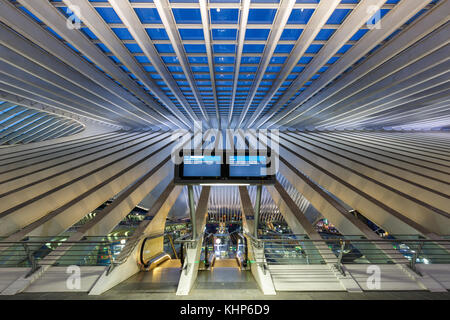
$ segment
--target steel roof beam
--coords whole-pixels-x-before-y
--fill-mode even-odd
[[[302,32],[295,46],[292,50],[279,73],[278,77],[273,81],[271,89],[266,94],[263,100],[260,102],[250,118],[247,126],[251,125],[258,117],[269,102],[278,90],[299,61],[302,56],[304,56],[307,49],[314,40],[331,15],[341,0],[332,0],[326,2],[324,1],[320,2],[310,19],[306,27]]]
[[[8,118],[14,115],[15,115],[21,111],[23,111],[25,108],[21,106],[18,106],[10,105],[14,107],[13,108],[7,111],[0,114],[0,123],[0,128],[3,124],[3,121]]]
[[[321,67],[329,61],[337,51],[341,48],[343,44],[347,42],[361,26],[365,24],[374,14],[374,7],[377,11],[381,7],[386,0],[362,0],[356,7],[345,19],[341,25],[322,48],[318,52],[313,59],[305,68],[302,72],[291,84],[288,88],[269,110],[264,118],[269,117],[275,113],[295,94],[299,91],[308,80],[316,74]],[[262,107],[258,106],[258,110],[250,120],[247,126],[252,126],[264,108],[268,104],[263,104]]]
[[[435,99],[447,98],[450,94],[450,87],[447,81],[447,83],[436,86],[423,91],[415,95],[410,96],[395,103],[392,103],[392,108],[413,108],[418,105],[425,103],[433,103]],[[346,129],[365,128],[362,127],[364,120],[368,121],[363,118],[360,118],[350,122],[350,124],[346,121],[345,123],[334,125],[328,126],[337,129]],[[365,125],[372,126],[372,122]]]
[[[158,122],[167,117],[165,115],[166,111],[134,81],[124,74],[121,69],[117,66],[107,57],[103,53],[100,49],[91,43],[79,30],[67,28],[67,19],[55,8],[49,2],[40,2],[24,0],[20,0],[24,6],[43,21],[62,37],[69,40],[76,48],[108,74],[119,81],[126,88],[136,95],[135,97],[107,77],[103,73],[83,59],[51,34],[42,28],[37,28],[35,21],[20,12],[10,4],[6,4],[1,1],[0,5],[3,9],[8,9],[8,13],[1,17],[6,24],[11,26],[31,40],[81,73],[96,83],[109,91],[107,96],[111,102],[126,108],[130,111],[140,113],[152,118]],[[174,124],[179,127],[179,122]],[[135,99],[137,97],[143,101]],[[120,102],[116,99],[119,98]]]
[[[170,110],[179,120],[189,127],[189,121],[166,94],[156,84],[154,80],[148,76],[143,68],[133,57],[127,48],[121,42],[113,31],[93,7],[88,0],[62,0],[69,6],[79,7],[81,16],[80,18],[98,38],[102,40],[103,42],[128,69],[132,71],[135,76]],[[133,81],[128,77],[113,63],[108,59],[111,68],[115,67],[113,77],[119,76],[119,83],[123,81],[135,89],[137,96],[146,101],[151,100],[151,97]],[[171,122],[172,119],[166,117],[166,112],[161,109],[161,115]],[[156,102],[152,102],[151,107],[156,107]],[[91,46],[94,45],[85,38]],[[80,47],[79,50],[82,51],[84,47]],[[96,50],[100,53],[104,56],[103,52]],[[77,32],[82,36],[81,32]],[[182,101],[179,102],[183,105]]]
[[[185,52],[181,38],[178,32],[176,22],[173,16],[169,0],[154,0],[157,10],[165,28],[174,50],[189,84],[196,100],[198,107],[202,113],[203,117],[207,124],[211,125],[209,117],[206,111],[203,103],[202,98],[198,89],[195,82],[194,76],[190,67],[188,58]],[[196,116],[193,120],[197,121],[199,120]],[[193,113],[192,109],[189,111]]]
[[[54,120],[50,115],[44,113],[43,117],[37,120],[32,122],[28,121],[26,125],[21,126],[21,124],[14,128],[12,128],[11,132],[7,135],[2,134],[1,137],[0,141],[0,145],[8,142],[15,143],[13,142],[15,138],[20,136],[47,122]],[[22,123],[26,121],[27,119],[22,122]]]
[[[51,124],[49,121],[48,125],[46,122],[45,126],[41,126],[37,128],[32,133],[31,131],[29,135],[28,132],[24,138],[19,137],[21,138],[20,142],[24,144],[28,143],[37,138],[43,135],[47,132],[50,132],[64,124],[67,120],[62,119],[60,118],[56,118]]]
[[[8,127],[17,123],[21,120],[37,112],[36,110],[29,109],[15,115],[9,119],[5,121],[0,124],[0,132]]]
[[[1,131],[0,134],[0,139],[5,137],[17,130],[36,120],[45,115],[47,113],[39,112],[21,121],[16,123],[5,130]]]
[[[450,100],[446,99],[444,101],[430,105],[425,103],[419,107],[414,103],[413,109],[406,107],[402,107],[400,111],[397,109],[387,113],[383,113],[383,115],[376,115],[371,119],[371,124],[378,125],[382,124],[385,125],[390,123],[394,121],[397,121],[396,125],[400,125],[398,118],[399,119],[406,118],[414,116],[415,117],[423,117],[423,114],[428,115],[438,111],[445,110],[450,110]]]
[[[195,115],[191,110],[188,102],[182,92],[179,88],[175,80],[168,70],[153,44],[153,42],[148,35],[145,29],[142,25],[137,15],[128,1],[120,0],[111,0],[110,2],[113,8],[123,22],[125,26],[129,31],[139,46],[143,51],[146,57],[151,61],[152,65],[165,82],[171,91],[193,120],[196,120]]]
[[[14,86],[21,89],[35,93],[51,100],[55,103],[63,104],[67,110],[74,112],[85,112],[100,117],[104,119],[126,124],[132,127],[136,126],[136,122],[126,119],[117,114],[112,116],[108,115],[107,110],[103,111],[97,111],[98,107],[89,103],[84,102],[83,99],[80,99],[66,92],[62,92],[58,88],[43,81],[31,75],[27,74],[16,68],[1,62],[0,63],[0,82],[5,85]]]
[[[3,102],[0,106],[0,111],[2,111],[12,106],[14,106],[14,104],[9,102]]]
[[[221,2],[219,3],[210,3],[209,6],[211,8],[240,9],[240,2],[232,3],[227,3]],[[172,8],[186,9],[199,8],[202,6],[197,3],[185,3],[181,2],[177,3],[175,2],[170,4]],[[279,4],[275,3],[251,3],[250,8],[253,9],[277,9]],[[318,5],[317,3],[296,3],[293,9],[316,9]],[[153,3],[134,2],[129,4],[134,8],[156,8],[155,4]],[[354,9],[357,4],[351,3],[342,3],[337,6],[338,9]],[[110,8],[111,4],[107,2],[93,2],[93,7],[97,8]],[[381,7],[384,9],[392,9],[396,4],[390,4],[386,3]],[[67,6],[60,2],[51,2],[56,7],[65,7]]]
[[[32,142],[38,142],[51,139],[59,134],[63,133],[64,132],[68,132],[80,126],[80,124],[78,123],[73,122],[71,123],[66,123],[60,124],[62,125],[57,128],[56,128],[50,132],[47,132],[39,137],[35,138]]]
[[[259,65],[245,104],[238,121],[237,122],[236,127],[240,127],[246,116],[250,106],[252,103],[255,96],[256,92],[269,64],[285,26],[290,16],[296,0],[281,0],[280,5],[275,18],[268,38]]]
[[[96,111],[106,117],[110,114],[117,115],[112,119],[128,119],[128,123],[136,123],[145,126],[148,120],[138,117],[133,117],[133,114],[124,114],[123,109],[119,109],[115,106],[94,96],[47,70],[9,49],[0,44],[0,71],[12,77],[25,82],[31,83],[54,94],[68,99],[74,101],[74,104],[79,104],[81,108],[86,107]]]
[[[67,64],[63,64],[46,52],[35,46],[32,46],[24,39],[16,34],[14,40],[12,35],[8,34],[9,40],[5,40],[4,45],[12,49],[31,60],[69,80],[81,86],[95,94],[105,97],[109,100],[122,108],[126,107],[131,111],[140,113],[149,116],[158,121],[162,118],[158,114],[125,90],[92,65],[82,58],[47,31],[41,27],[33,20],[27,16],[14,6],[4,0],[0,0],[0,20],[13,28],[16,32],[20,32],[23,36],[38,44],[47,51]],[[62,32],[70,32],[66,25],[66,20],[59,13],[49,16],[62,25]],[[66,66],[70,66],[70,72],[64,72],[68,67]],[[54,31],[58,26],[52,25]],[[1,36],[6,36],[4,31]],[[42,53],[31,53],[37,51]],[[82,77],[78,72],[83,74]]]
[[[350,120],[356,120],[362,116],[369,116],[375,113],[384,112],[392,108],[392,104],[398,100],[409,96],[417,94],[431,87],[434,87],[446,83],[450,81],[449,73],[450,62],[444,60],[438,61],[430,66],[426,60],[421,60],[416,63],[425,66],[423,70],[414,70],[414,66],[404,69],[390,78],[385,82],[378,83],[379,85],[371,86],[366,91],[362,92],[359,99],[353,99],[346,103],[340,105],[342,106],[334,111],[338,115],[331,117],[325,117],[322,115],[318,118],[308,119],[320,125],[342,125],[346,123]],[[398,81],[390,81],[393,78]],[[436,59],[436,55],[431,58]]]
[[[242,54],[243,50],[243,46],[245,41],[245,35],[247,27],[248,18],[249,12],[249,8],[251,4],[251,0],[242,0],[242,6],[240,9],[240,14],[238,34],[236,53],[236,58],[234,66],[233,86],[230,106],[229,108],[228,123],[228,127],[231,127],[232,120],[235,101],[237,88],[237,85],[240,72]]]
[[[10,80],[6,80],[2,81],[2,77],[7,77],[6,75],[0,76],[0,91],[8,92],[17,96],[25,98],[29,100],[54,107],[54,108],[70,112],[74,114],[79,114],[85,117],[99,121],[117,126],[123,126],[123,122],[122,124],[110,119],[107,119],[101,116],[93,115],[82,110],[75,108],[70,104],[63,103],[60,98],[55,98],[55,97],[40,89],[24,83],[10,77],[7,79],[11,79],[18,85],[11,85]]]
[[[314,114],[314,109],[327,99],[341,92],[342,90],[399,53],[407,48],[419,39],[431,32],[444,23],[448,21],[448,15],[446,14],[450,9],[450,4],[447,0],[438,4],[422,17],[415,21],[398,35],[386,44],[349,73],[343,76],[336,82],[328,88],[317,94],[313,98],[313,95],[325,86],[331,77],[314,81],[310,88],[306,89],[301,95],[305,102],[298,107],[300,96],[289,104],[289,109],[283,116],[278,115],[273,118],[270,124],[276,124],[283,125],[294,120],[300,116],[308,116]],[[382,40],[394,31],[394,28],[390,28],[390,22],[386,27],[389,32],[379,34],[386,29],[382,28],[372,30],[361,40],[361,44],[357,44],[349,53],[356,52],[356,46],[360,50],[364,50],[366,43],[365,38],[372,40],[372,35],[378,35],[378,42]],[[395,11],[386,15],[382,21],[389,18],[392,24],[391,18],[402,13],[408,18],[408,13],[412,9],[408,7],[402,7],[402,11]],[[287,117],[286,121],[279,122],[283,117]],[[405,22],[404,18],[397,17],[403,22]],[[339,59],[336,63],[340,64]],[[292,110],[292,114],[288,113]],[[374,43],[374,46],[378,43]]]
[[[447,55],[450,49],[446,46],[449,41],[447,35],[450,29],[449,24],[432,33],[428,36],[406,49],[388,61],[383,63],[383,65],[360,78],[358,82],[354,82],[341,90],[335,95],[323,102],[319,104],[322,108],[304,114],[301,119],[293,118],[292,120],[283,122],[285,124],[295,122],[298,123],[304,122],[314,115],[315,119],[320,114],[327,110],[336,106],[348,99],[354,99],[366,92],[373,86],[383,86],[383,83],[389,83],[393,80],[388,77],[399,72],[408,77],[408,73],[400,70],[412,65],[416,67],[410,71],[418,72],[424,70],[424,68],[419,61],[427,62],[427,66],[432,66],[440,62],[444,62],[448,57]],[[433,60],[433,57],[438,60]]]
[[[212,45],[213,41],[211,39],[210,23],[209,14],[209,5],[207,0],[199,0],[201,17],[202,21],[204,37],[204,43],[206,48],[206,52],[208,60],[209,74],[210,76],[211,86],[213,93],[214,100],[214,104],[216,111],[216,117],[219,130],[221,127],[221,119],[219,111],[215,79],[214,57],[212,49]],[[183,41],[184,45],[188,43],[187,41]]]
[[[161,19],[171,42],[172,46],[175,51],[175,55],[178,59],[185,75],[197,103],[198,108],[199,108],[206,123],[211,126],[210,120],[205,108],[201,95],[196,85],[194,75],[189,64],[188,58],[185,52],[181,38],[178,32],[177,25],[172,13],[172,9],[168,0],[154,0],[155,5]],[[196,116],[194,121],[200,121]]]
[[[63,0],[66,5],[71,6],[79,7],[81,16],[80,18],[98,38],[102,40],[103,42],[128,69],[168,108],[184,125],[189,126],[189,121],[166,94],[156,84],[154,80],[148,76],[143,68],[133,57],[127,48],[121,42],[113,31],[93,7],[88,0]],[[114,77],[118,76],[119,82],[126,83],[136,95],[145,101],[153,100],[148,94],[133,81],[128,77],[113,63],[108,58],[108,69],[114,72],[112,75]],[[98,49],[85,37],[77,30],[80,37],[86,40],[79,48],[81,52],[86,46],[94,46],[93,49]],[[165,112],[159,107],[162,116],[171,121],[171,119],[166,117]],[[157,103],[152,101],[151,106],[156,107]],[[96,51],[102,54],[97,56],[105,56],[100,50]],[[54,11],[57,9],[52,6]],[[95,57],[91,60],[96,61]],[[34,2],[32,0],[25,1]],[[71,30],[73,34],[75,30]],[[182,101],[179,102],[183,105]]]
[[[2,91],[0,87],[0,98],[7,101],[30,108],[30,110],[43,111],[62,116],[68,117],[82,123],[88,124],[92,124],[96,126],[100,126],[99,125],[116,129],[120,129],[120,126],[114,125],[110,122],[104,122],[90,117],[86,117],[80,114],[79,112],[75,114],[75,113],[60,110],[59,108],[55,108],[50,106],[36,101],[30,100],[24,97],[3,91]]]
[[[78,133],[84,130],[84,128],[82,127],[76,127],[67,131],[65,131],[58,135],[51,138],[54,139],[64,137],[70,136]]]

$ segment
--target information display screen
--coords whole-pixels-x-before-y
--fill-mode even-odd
[[[252,156],[246,155],[244,156],[230,156],[228,160],[229,160],[229,177],[263,177],[267,175],[267,171],[266,156]]]
[[[248,150],[235,150],[234,153],[219,152],[209,153],[209,155],[197,155],[193,152],[189,154],[180,154],[182,159],[181,163],[175,165],[174,182],[179,185],[194,184],[274,184],[276,179],[270,166],[272,159],[269,151],[262,155],[250,155]]]
[[[221,156],[196,156],[192,155],[190,156],[184,156],[183,159],[184,166],[183,167],[183,176],[188,177],[221,177]]]

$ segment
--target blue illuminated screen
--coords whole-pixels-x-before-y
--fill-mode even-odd
[[[263,177],[267,175],[266,160],[266,156],[229,156],[229,170],[230,177]]]
[[[188,177],[212,177],[221,176],[221,156],[184,156],[183,176]]]

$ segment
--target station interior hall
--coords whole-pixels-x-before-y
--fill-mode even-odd
[[[450,0],[0,0],[0,299],[238,299],[450,299]]]

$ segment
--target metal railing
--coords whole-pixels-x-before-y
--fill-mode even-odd
[[[257,263],[264,267],[272,265],[313,264],[319,264],[334,263],[339,271],[344,272],[342,266],[346,264],[385,264],[404,263],[409,265],[411,269],[417,272],[416,264],[450,264],[450,239],[437,240],[423,239],[412,239],[408,236],[398,236],[394,239],[387,239],[371,240],[365,239],[360,236],[345,236],[319,240],[311,240],[306,235],[282,234],[274,237],[271,233],[270,237],[255,238],[252,234],[245,233],[246,237],[251,240],[252,244],[263,253],[254,257],[253,263]]]
[[[106,237],[86,237],[80,241],[68,241],[63,237],[58,237],[49,239],[48,237],[30,237],[20,241],[13,242],[5,241],[0,241],[0,268],[17,267],[24,267],[31,268],[31,274],[42,266],[67,266],[71,265],[86,266],[107,266],[111,265],[124,247],[128,238],[120,238],[112,240],[102,240]]]

